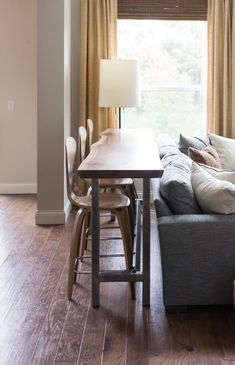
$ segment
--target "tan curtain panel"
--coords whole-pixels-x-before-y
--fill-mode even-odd
[[[97,140],[100,132],[110,127],[116,127],[116,119],[113,109],[99,108],[98,104],[99,78],[99,61],[103,58],[116,58],[117,40],[117,0],[80,0],[80,92],[79,113],[80,117],[79,124],[85,126],[88,118],[92,119],[94,123],[94,141]]]
[[[231,60],[232,68],[232,129],[231,134],[232,138],[235,138],[235,1],[232,1],[232,62]]]
[[[208,130],[220,135],[227,137],[232,137],[232,28],[233,0],[208,0]]]
[[[172,20],[207,20],[207,0],[118,0],[118,18],[123,19],[149,19]]]

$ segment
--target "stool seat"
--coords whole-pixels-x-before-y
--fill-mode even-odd
[[[128,197],[120,193],[100,193],[99,196],[99,206],[100,210],[112,210],[127,207],[130,205],[130,201]],[[79,197],[75,195],[74,200],[80,208],[89,209],[90,211],[92,204],[92,196],[90,195],[85,195],[87,196],[83,196]]]
[[[130,178],[115,178],[113,179],[100,179],[100,187],[118,187],[122,186],[129,185],[133,184],[133,180]],[[92,179],[84,179],[87,185],[90,186],[92,185]]]

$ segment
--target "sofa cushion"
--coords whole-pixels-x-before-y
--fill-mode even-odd
[[[201,212],[197,202],[192,188],[191,181],[191,168],[192,160],[187,156],[180,152],[176,146],[174,150],[172,145],[168,153],[164,155],[161,161],[164,167],[164,172],[163,176],[160,181],[160,192],[162,196],[167,203],[174,215],[175,214],[200,214]]]
[[[227,138],[211,133],[208,133],[209,138],[211,143],[215,148],[220,158],[221,162],[222,168],[227,171],[235,170],[235,139]]]
[[[235,184],[235,171],[222,171],[224,170],[214,168],[206,165],[200,164],[199,164],[202,169],[207,172],[212,176],[220,180],[223,180],[231,182],[233,184]]]
[[[206,138],[200,137],[190,137],[180,134],[179,143],[178,143],[180,151],[185,154],[188,155],[188,148],[191,147],[195,148],[199,150],[200,150],[208,146],[208,141],[207,143]]]
[[[178,150],[178,146],[174,140],[169,136],[166,134],[160,134],[157,139],[157,143],[159,151],[160,158],[161,158],[166,154],[167,154],[171,151],[173,151],[173,153]]]
[[[199,204],[204,213],[228,214],[235,214],[235,186],[230,182],[220,180],[212,176],[201,167],[194,163],[192,166],[192,176],[191,174],[192,184],[193,188]]]
[[[158,218],[164,216],[170,216],[173,214],[169,207],[163,198],[160,193],[160,179],[154,178],[155,179],[151,179],[152,185],[153,196],[155,207],[156,213]]]
[[[218,153],[217,153],[215,148],[211,146],[207,146],[207,147],[201,150],[198,150],[194,148],[190,147],[189,146],[188,153],[189,155],[192,160],[198,163],[203,163],[203,164],[217,168],[221,169],[220,157],[219,159]]]

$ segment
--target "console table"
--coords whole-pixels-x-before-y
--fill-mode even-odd
[[[94,308],[99,306],[99,282],[118,281],[122,282],[137,281],[143,281],[143,305],[148,306],[150,303],[150,179],[162,177],[163,172],[163,168],[159,158],[158,150],[151,131],[147,129],[108,129],[102,133],[99,141],[92,145],[91,152],[78,168],[78,172],[81,178],[87,178],[92,179],[92,304]],[[100,232],[99,209],[99,178],[142,178],[143,180],[143,246],[143,256],[142,271],[135,272],[117,271],[100,271],[99,258]]]

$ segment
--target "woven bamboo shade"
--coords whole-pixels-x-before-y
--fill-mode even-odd
[[[171,20],[207,20],[207,0],[118,0],[118,19],[148,19]]]

